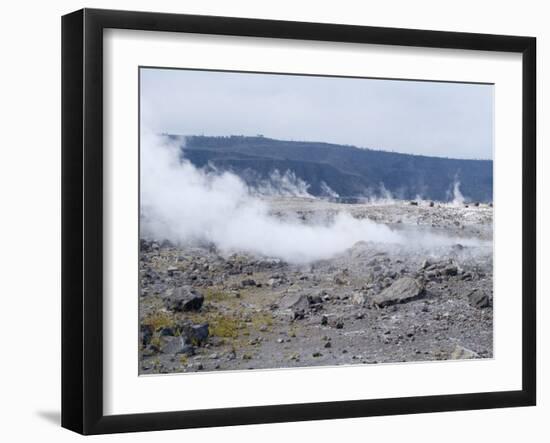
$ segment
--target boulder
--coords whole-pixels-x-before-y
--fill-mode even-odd
[[[169,327],[164,327],[160,330],[159,335],[162,336],[174,336],[175,334],[175,332],[173,328]]]
[[[374,305],[380,307],[388,306],[394,304],[408,302],[419,298],[423,296],[425,290],[423,284],[416,280],[410,277],[402,277],[380,293],[375,295],[372,299]]]
[[[486,308],[491,306],[491,298],[485,292],[481,291],[474,290],[468,295],[468,299],[471,306],[481,309]]]
[[[193,289],[189,287],[178,287],[171,294],[165,298],[165,305],[168,309],[179,312],[188,311],[197,311],[202,307],[204,300],[204,296]]]
[[[294,290],[293,292],[289,292],[282,297],[277,305],[281,317],[290,321],[305,319],[306,312],[310,312],[310,302],[307,296]]]
[[[458,267],[455,265],[451,264],[447,266],[442,270],[442,274],[448,276],[456,276],[458,273]]]
[[[208,323],[205,323],[197,325],[188,325],[183,328],[182,335],[184,335],[187,343],[197,346],[200,346],[205,343],[209,335],[209,327]]]
[[[169,267],[167,270],[167,274],[172,277],[179,273],[180,272],[179,268],[175,267]]]
[[[150,343],[153,336],[153,331],[154,333],[153,327],[150,325],[145,325],[141,324],[140,327],[140,339],[143,346],[147,346]]]
[[[309,306],[308,296],[298,292],[290,292],[282,297],[278,305],[281,309],[302,310],[307,310]]]
[[[177,354],[194,355],[194,349],[192,345],[186,343],[184,336],[176,336],[178,337],[170,336],[161,337],[160,351],[165,354]]]
[[[309,295],[307,296],[308,302],[311,305],[319,305],[323,303],[323,300],[320,295],[316,294],[312,294],[314,295]]]
[[[151,251],[151,246],[152,242],[142,238],[141,240],[140,238],[140,251],[143,252],[147,252]]]

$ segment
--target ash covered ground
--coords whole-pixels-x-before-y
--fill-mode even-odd
[[[221,251],[213,244],[176,245],[162,239],[142,239],[140,243],[140,336],[139,340],[140,374],[383,363],[493,357],[493,257],[492,234],[493,208],[488,204],[458,205],[425,202],[393,201],[356,204],[337,203],[313,198],[279,197],[266,199],[272,218],[306,224],[327,223],[342,213],[348,213],[355,219],[366,219],[388,227],[398,240],[376,239],[359,242],[328,259],[294,263],[237,250]]]

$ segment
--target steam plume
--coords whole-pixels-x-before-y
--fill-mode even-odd
[[[166,239],[178,244],[213,243],[224,252],[243,251],[260,255],[280,258],[290,263],[304,263],[330,258],[346,250],[359,241],[371,241],[396,244],[427,244],[450,245],[455,241],[450,238],[426,234],[413,239],[393,231],[389,228],[366,219],[357,219],[342,211],[329,221],[306,224],[298,220],[278,218],[270,213],[266,203],[252,194],[245,183],[233,173],[199,169],[180,156],[180,147],[166,139],[145,132],[141,138],[141,237],[160,240]],[[301,189],[307,191],[306,184],[298,182],[291,175],[278,175],[277,180],[285,185],[287,190],[298,183]]]
[[[455,206],[461,206],[466,202],[466,198],[465,197],[462,193],[460,189],[461,182],[458,178],[458,175],[455,175],[455,176],[452,187],[452,197],[451,204]]]
[[[286,170],[284,174],[281,174],[279,170],[275,169],[269,176],[268,178],[259,182],[250,192],[256,195],[268,196],[301,197],[313,197],[308,193],[309,184],[295,175],[294,171]]]
[[[330,224],[307,225],[295,221],[281,220],[269,214],[269,208],[265,203],[250,194],[245,184],[235,174],[206,172],[195,167],[188,161],[179,157],[178,147],[157,136],[146,134],[141,138],[141,200],[142,236],[158,239],[168,239],[177,243],[212,242],[225,251],[242,250],[267,256],[277,256],[289,262],[302,263],[330,257],[349,248],[358,241],[373,239],[384,242],[401,242],[401,236],[386,227],[367,220],[358,220],[345,213],[338,214]]]

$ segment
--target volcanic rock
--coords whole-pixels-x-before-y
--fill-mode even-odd
[[[191,324],[184,324],[180,326],[181,335],[184,339],[185,343],[190,344],[197,346],[204,344],[209,336],[209,327],[208,323],[198,324],[199,325]]]
[[[389,306],[394,304],[408,302],[422,297],[424,293],[424,286],[416,280],[410,277],[403,277],[393,283],[392,285],[373,297],[373,304],[379,307]]]
[[[149,344],[153,335],[153,328],[151,325],[147,325],[141,324],[140,329],[140,337],[142,345],[145,346]]]
[[[289,292],[280,299],[279,306],[282,309],[287,309],[296,311],[299,310],[307,310],[309,306],[309,302],[307,296],[301,293],[295,292]]]
[[[185,343],[185,340],[183,336],[179,336],[175,337],[171,336],[161,337],[161,344],[160,349],[162,353],[167,354],[179,354],[194,355],[194,349],[192,345]]]
[[[165,299],[165,304],[168,309],[179,312],[188,311],[194,311],[198,310],[202,307],[204,300],[204,296],[193,289],[188,287],[179,287],[174,290],[171,295],[167,296]]]
[[[473,306],[481,309],[486,308],[491,306],[491,300],[489,296],[485,292],[474,290],[468,296],[469,303]]]

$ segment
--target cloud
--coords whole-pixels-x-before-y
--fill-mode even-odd
[[[147,121],[153,131],[193,135],[228,135],[232,134],[253,135],[260,133],[273,138],[330,142],[399,152],[460,158],[475,158],[492,159],[493,141],[493,86],[472,84],[278,75],[142,68],[140,72],[142,109],[148,114]]]

